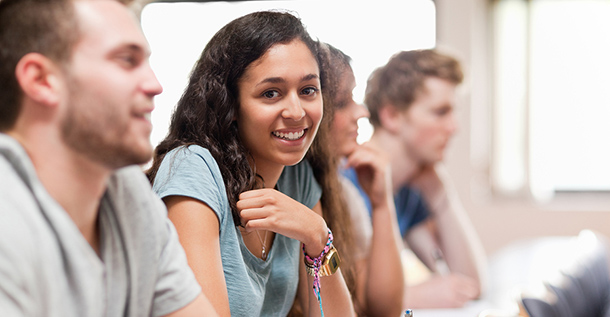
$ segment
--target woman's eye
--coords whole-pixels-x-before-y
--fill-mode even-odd
[[[272,91],[267,91],[263,93],[263,97],[270,99],[275,98],[279,96],[279,93],[276,91],[270,90]]]
[[[304,89],[303,90],[303,94],[306,95],[313,95],[317,93],[320,90],[314,87],[308,87]]]

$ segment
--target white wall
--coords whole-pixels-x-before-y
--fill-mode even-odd
[[[610,199],[602,194],[595,195],[573,194],[569,197],[560,197],[549,203],[537,203],[527,197],[502,197],[494,194],[489,185],[489,172],[491,128],[490,122],[491,112],[491,86],[488,81],[491,76],[490,56],[492,39],[488,31],[491,27],[488,20],[488,0],[436,0],[437,18],[437,37],[439,47],[448,49],[456,54],[464,64],[466,71],[466,81],[457,106],[461,129],[453,141],[447,156],[447,166],[464,205],[471,218],[488,254],[516,240],[551,235],[576,235],[581,229],[592,229],[610,237]]]

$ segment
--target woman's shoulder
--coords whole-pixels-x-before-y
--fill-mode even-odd
[[[205,168],[210,170],[214,175],[216,172],[220,173],[217,162],[216,161],[208,149],[198,145],[183,145],[173,149],[166,154],[160,166],[160,170],[191,169],[198,169]]]
[[[178,192],[188,190],[189,192],[195,190],[201,193],[206,193],[212,191],[220,193],[224,193],[224,184],[220,170],[216,161],[208,150],[198,145],[189,145],[175,148],[166,154],[159,168],[153,184],[153,188],[158,194],[167,195],[176,193],[166,191],[173,189]]]
[[[184,145],[177,147],[173,149],[167,153],[164,160],[168,158],[186,160],[199,157],[205,161],[212,160],[210,161],[215,161],[209,150],[199,145],[192,144],[194,145]]]
[[[230,214],[230,210],[227,199],[224,182],[219,168],[215,160],[208,150],[198,145],[179,146],[168,152],[163,160],[153,183],[153,189],[159,197],[163,198],[169,196],[181,196],[190,197],[200,201],[208,205],[217,215],[222,224],[226,214]]]

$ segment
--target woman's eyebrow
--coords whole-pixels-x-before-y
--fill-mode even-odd
[[[319,75],[317,74],[310,74],[303,76],[304,77],[300,80],[303,82],[304,81],[308,81],[314,79],[318,79],[319,77]]]
[[[276,84],[279,83],[283,83],[287,81],[284,78],[280,77],[270,77],[264,79],[255,85],[257,86],[268,83]],[[309,81],[314,79],[318,79],[320,75],[315,74],[311,73],[313,74],[308,74],[304,76],[301,78],[301,82]]]
[[[264,79],[255,85],[257,86],[268,83],[276,84],[279,83],[284,83],[285,81],[286,80],[281,77],[270,77]]]

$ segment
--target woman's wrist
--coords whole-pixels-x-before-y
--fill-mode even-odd
[[[321,252],[312,255],[306,251],[307,246],[304,243],[302,249],[303,249],[305,264],[308,265],[316,264],[316,263],[320,264],[324,257],[329,251],[332,247],[333,239],[333,235],[331,230],[327,227],[326,240],[322,249]]]
[[[320,217],[321,221],[321,226],[316,226],[317,228],[313,230],[310,241],[303,241],[303,248],[306,254],[313,258],[319,256],[325,248],[328,238],[328,233],[329,229],[326,224],[324,220]]]
[[[375,211],[376,210],[386,210],[391,208],[389,207],[394,205],[394,201],[392,196],[390,195],[384,195],[384,197],[376,200],[371,200],[371,209],[372,207],[374,213]]]
[[[307,224],[307,227],[311,230],[309,230],[307,235],[301,241],[305,247],[305,251],[309,256],[314,257],[318,256],[321,253],[328,238],[328,227],[322,216],[318,215],[312,218],[316,219],[311,224]]]
[[[320,276],[328,276],[334,274],[337,270],[340,264],[340,259],[336,250],[333,246],[333,237],[331,229],[327,229],[328,234],[326,243],[321,253],[315,257],[310,257],[306,251],[306,245],[303,243],[304,263],[308,274],[313,277],[313,290],[320,307],[321,315],[324,316],[322,303],[322,299],[320,293],[321,289]]]

